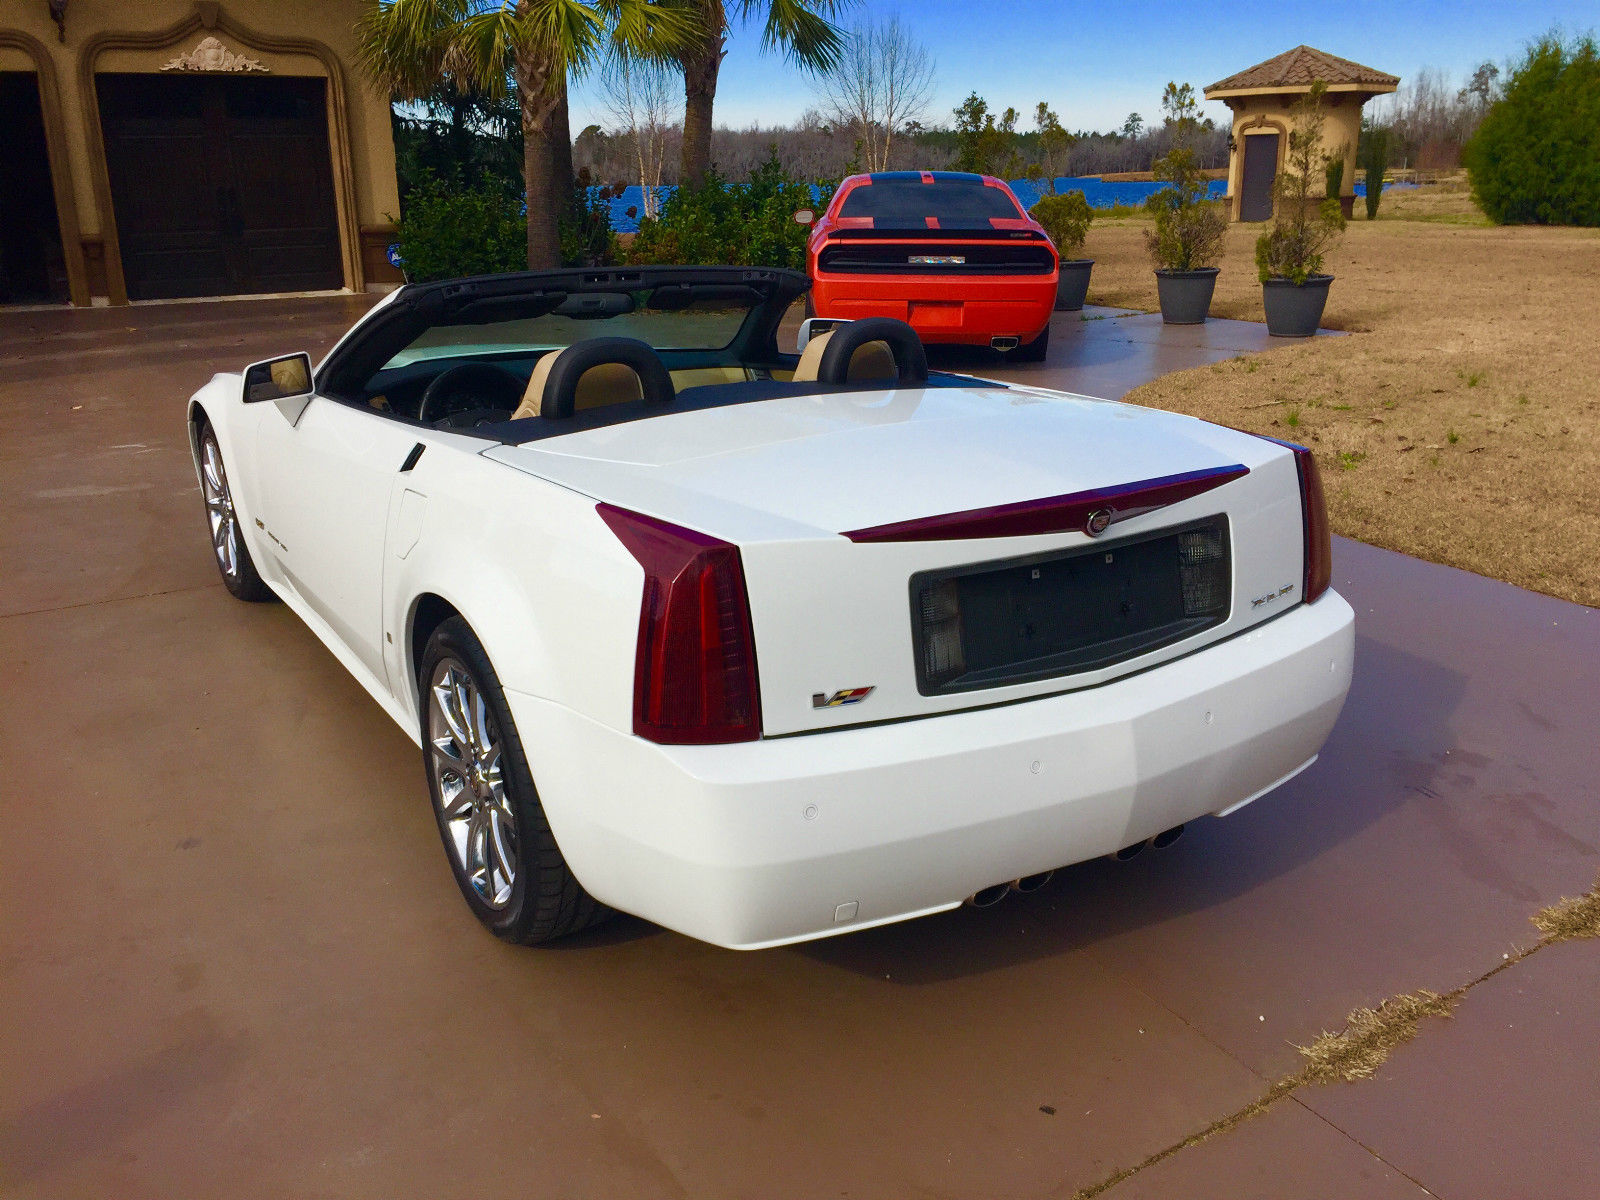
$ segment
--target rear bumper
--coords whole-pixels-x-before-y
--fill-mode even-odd
[[[900,276],[852,274],[842,275],[813,274],[812,301],[817,316],[846,319],[882,316],[908,321],[926,343],[988,345],[993,337],[1016,337],[1025,342],[1037,336],[1049,322],[1055,304],[1057,274],[1044,275],[942,277],[922,275]]]
[[[745,950],[809,939],[952,908],[979,888],[1115,851],[1180,823],[1241,806],[1309,764],[1332,729],[1349,688],[1353,654],[1353,613],[1333,592],[1258,628],[1155,669],[1096,688],[1012,705],[876,726],[717,747],[662,747],[616,731],[538,698],[508,692],[553,829],[572,868],[593,895],[611,905],[708,942]]]

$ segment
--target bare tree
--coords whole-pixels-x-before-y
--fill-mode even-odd
[[[895,137],[925,114],[933,91],[934,63],[924,48],[902,25],[897,15],[879,23],[861,23],[850,31],[838,62],[818,79],[819,102],[824,114],[834,125],[851,131],[860,141],[861,156],[868,171],[887,170]]]
[[[1458,167],[1461,149],[1498,95],[1498,69],[1491,63],[1483,63],[1477,68],[1464,87],[1457,89],[1446,72],[1427,66],[1415,72],[1395,94],[1376,100],[1370,111],[1373,123],[1389,125],[1393,132],[1392,152],[1400,166],[1432,170]]]
[[[680,119],[675,111],[677,91],[675,73],[661,63],[614,55],[607,63],[602,82],[606,111],[618,128],[616,136],[625,141],[633,159],[637,177],[643,190],[643,216],[655,217],[659,209],[658,190],[661,186],[670,133],[678,131]]]

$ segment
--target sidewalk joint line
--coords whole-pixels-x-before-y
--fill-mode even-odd
[[[1497,965],[1443,995],[1423,988],[1386,999],[1375,1008],[1358,1008],[1349,1015],[1345,1029],[1340,1033],[1323,1032],[1307,1047],[1297,1047],[1308,1061],[1300,1070],[1276,1080],[1259,1098],[1142,1160],[1072,1194],[1071,1200],[1093,1200],[1138,1173],[1253,1118],[1305,1086],[1341,1080],[1351,1082],[1372,1077],[1394,1049],[1418,1036],[1420,1021],[1427,1017],[1448,1018],[1456,1005],[1472,989],[1520,963],[1555,942],[1585,938],[1600,938],[1600,882],[1599,878],[1586,894],[1560,900],[1529,917],[1542,937],[1530,947],[1514,947]]]
[[[99,606],[127,603],[152,598],[202,591],[221,586],[220,583],[207,583],[123,596],[114,596],[95,600],[0,614],[0,620],[5,620],[58,613]]]

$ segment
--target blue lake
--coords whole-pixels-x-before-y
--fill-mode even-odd
[[[1091,207],[1140,206],[1154,193],[1167,185],[1153,182],[1106,182],[1096,177],[1058,177],[1055,181],[1057,193],[1081,190]],[[640,218],[643,214],[644,189],[636,185],[625,189],[622,195],[609,201],[611,228],[618,233],[637,233]],[[1009,185],[1024,207],[1029,207],[1044,193],[1032,180],[1010,180]],[[1214,180],[1209,183],[1209,194],[1214,199],[1220,199],[1226,195],[1226,180]],[[655,189],[662,202],[675,190],[671,185]],[[1358,183],[1355,187],[1355,195],[1365,196],[1365,185]],[[1388,183],[1385,190],[1396,187],[1412,187],[1416,185]]]

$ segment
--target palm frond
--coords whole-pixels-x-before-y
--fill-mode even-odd
[[[510,31],[511,43],[518,51],[530,51],[542,57],[554,73],[564,73],[581,69],[603,55],[605,47],[606,23],[604,15],[597,5],[578,0],[532,0],[520,7],[515,18],[515,28]]]
[[[470,78],[476,86],[496,99],[505,92],[515,64],[515,54],[519,44],[520,19],[510,4],[493,8],[484,8],[465,17],[458,26],[452,44],[452,55],[446,65]]]
[[[696,0],[595,0],[596,6],[605,18],[611,31],[610,53],[614,56],[649,62],[669,61],[704,37],[703,6]]]
[[[844,48],[843,32],[829,19],[847,7],[847,0],[738,0],[734,7],[738,14],[747,18],[764,7],[763,49],[781,51],[790,62],[813,71],[826,71],[837,63]]]
[[[453,34],[471,10],[471,0],[368,0],[356,22],[357,60],[369,76],[394,93],[410,100],[428,93],[447,73],[446,60],[450,57]]]

